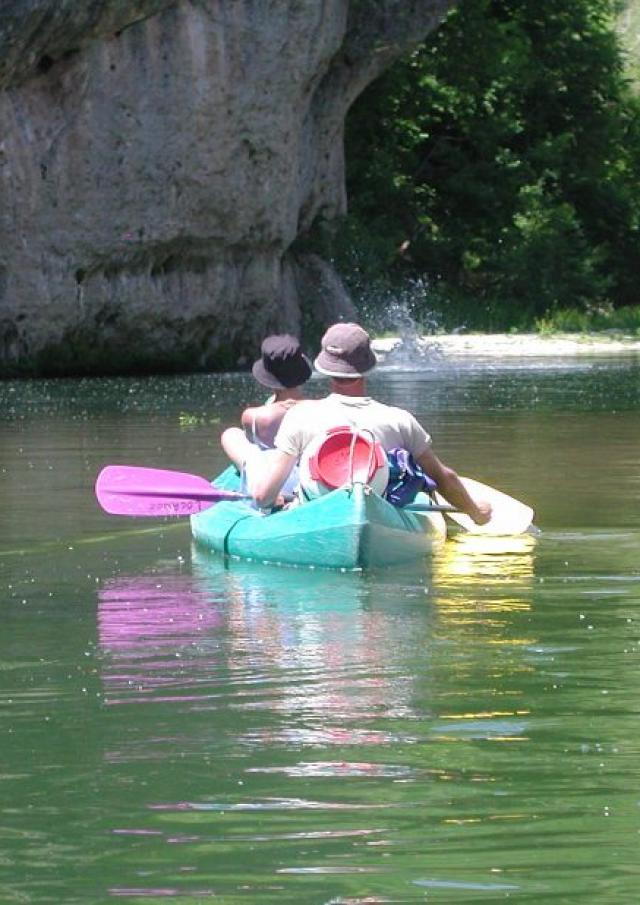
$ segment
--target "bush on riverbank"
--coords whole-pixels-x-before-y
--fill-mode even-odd
[[[617,309],[609,306],[586,311],[573,308],[561,309],[549,313],[536,321],[536,328],[538,332],[547,334],[559,332],[574,333],[591,333],[605,331],[611,331],[640,336],[640,306],[628,306]]]

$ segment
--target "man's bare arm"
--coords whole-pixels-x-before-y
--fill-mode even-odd
[[[430,448],[415,459],[426,473],[435,480],[439,491],[449,502],[469,515],[479,525],[485,524],[491,519],[492,509],[490,503],[482,500],[474,500],[465,488],[456,472],[441,462]]]
[[[277,450],[268,454],[268,461],[265,465],[264,472],[249,486],[248,490],[260,508],[266,508],[273,504],[282,486],[291,472],[296,462],[296,457]]]

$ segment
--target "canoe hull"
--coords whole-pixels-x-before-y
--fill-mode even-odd
[[[357,484],[351,489],[341,488],[304,505],[267,516],[262,515],[243,502],[222,502],[207,510],[191,517],[192,533],[197,544],[218,553],[265,562],[348,569],[371,568],[419,560],[447,537],[445,524],[441,513],[410,513],[396,508],[361,485]],[[232,479],[226,472],[216,482],[216,486],[229,486]]]

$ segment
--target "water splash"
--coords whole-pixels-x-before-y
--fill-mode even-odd
[[[442,351],[434,336],[440,327],[439,318],[429,307],[429,288],[425,279],[415,279],[400,290],[381,289],[368,294],[365,310],[366,320],[372,327],[374,333],[380,336],[390,335],[398,339],[383,356],[384,366],[407,370],[420,369],[432,364],[442,356]]]
[[[442,357],[442,351],[436,340],[425,334],[425,329],[433,331],[434,325],[430,324],[425,328],[424,322],[420,323],[415,318],[410,305],[404,299],[396,299],[385,309],[387,325],[385,332],[390,332],[398,336],[398,342],[386,355],[384,359],[384,366],[409,370],[421,368],[430,365]]]
[[[363,320],[374,335],[381,337],[377,350],[385,367],[403,370],[416,370],[431,366],[442,357],[442,352],[434,336],[441,328],[439,315],[432,309],[430,285],[424,277],[407,281],[402,288],[393,288],[383,285],[356,285],[354,295]]]

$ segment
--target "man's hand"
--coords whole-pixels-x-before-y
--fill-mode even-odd
[[[487,524],[491,519],[493,510],[491,504],[485,501],[480,501],[476,503],[476,512],[471,515],[474,522],[479,525]]]

